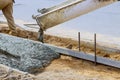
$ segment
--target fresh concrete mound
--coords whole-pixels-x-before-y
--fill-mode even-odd
[[[40,68],[42,68],[46,66],[54,59],[59,58],[59,54],[55,52],[55,51],[50,48],[39,42],[34,41],[26,39],[16,37],[7,35],[5,34],[1,34],[0,32],[0,64],[2,64],[6,65],[10,67],[16,68],[23,71],[30,72],[34,72],[40,70]]]

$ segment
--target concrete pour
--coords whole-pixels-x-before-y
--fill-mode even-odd
[[[55,51],[51,49],[39,42],[26,39],[16,37],[7,35],[5,34],[1,34],[0,32],[0,64],[3,64],[13,68],[17,68],[17,69],[27,72],[31,72],[29,73],[37,71],[41,68],[42,68],[46,66],[54,59],[59,58],[59,54],[55,52]]]

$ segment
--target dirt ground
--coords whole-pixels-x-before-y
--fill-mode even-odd
[[[61,55],[61,57],[59,59],[55,60],[47,67],[46,67],[44,71],[36,74],[34,74],[36,79],[37,80],[120,80],[120,69],[115,68],[99,64],[98,63],[96,67],[93,62],[85,61],[84,61],[80,59],[75,58],[63,55]],[[78,50],[78,45],[77,41],[74,41],[70,39],[55,37],[56,36],[45,35],[45,42],[51,44],[55,44],[53,45],[69,48],[74,50]],[[23,30],[18,29],[17,32],[17,33],[12,34],[12,35],[24,38],[35,40],[37,41],[37,33]],[[97,52],[98,55],[106,57],[115,59],[120,60],[120,55],[117,53],[108,54],[107,52],[103,51],[102,51],[98,49]],[[81,45],[81,50],[85,52],[93,52],[94,50],[93,48],[86,46],[85,47],[84,41]],[[0,32],[8,34],[8,29],[6,25],[0,25]],[[20,79],[15,79],[18,80]],[[8,80],[10,80],[9,78]]]

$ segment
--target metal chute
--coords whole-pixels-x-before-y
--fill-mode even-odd
[[[113,3],[117,1],[118,0],[69,0],[67,1],[62,3],[58,5],[54,6],[50,8],[45,8],[37,11],[41,13],[42,13],[42,14],[34,16],[34,18],[35,18],[37,22],[40,27],[40,30],[38,31],[43,31],[49,28],[53,27],[57,25],[65,22],[72,19],[82,15],[87,14],[87,13],[95,10],[105,6]]]

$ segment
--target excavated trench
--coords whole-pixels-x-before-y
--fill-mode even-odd
[[[94,64],[92,62],[80,60],[81,59],[74,58],[67,56],[61,55],[61,57],[59,59],[55,60],[47,67],[45,69],[43,68],[36,69],[37,72],[38,70],[38,74],[35,75],[37,79],[34,80],[38,80],[40,79],[47,80],[79,80],[94,80],[92,79],[102,80],[100,79],[104,80],[108,79],[109,80],[119,80],[120,78],[119,73],[119,69],[114,68],[105,66],[103,65],[99,65],[95,67],[93,66]],[[56,36],[45,35],[45,42],[54,45],[69,48],[73,50],[77,50],[78,52],[78,45],[77,41],[72,40],[70,39],[55,37]],[[30,39],[36,41],[37,41],[37,33],[23,30],[17,29],[18,33],[13,33],[12,35],[24,38]],[[118,52],[113,52],[103,50],[100,48],[101,49],[97,49],[97,55],[98,55],[114,59],[119,59]],[[87,44],[89,43],[82,42],[81,46],[81,50],[87,53],[90,52],[94,52],[93,46],[91,43],[91,47]],[[12,58],[16,60],[20,61],[20,57],[19,56],[14,56],[10,54],[7,52],[6,51],[4,55],[5,57],[7,55],[7,59],[11,60],[10,59]],[[8,34],[8,28],[4,27],[3,26],[0,30],[1,33],[5,33]],[[113,53],[114,55],[111,55],[108,53]],[[21,80],[23,79],[19,79],[17,80]],[[11,57],[8,58],[8,56],[9,56]],[[118,56],[116,57],[115,58],[114,56]],[[114,54],[118,54],[116,55]],[[17,57],[17,59],[15,58]],[[0,62],[2,62],[1,60]],[[24,77],[23,75],[22,77]],[[32,78],[31,80],[33,80]]]
[[[49,35],[45,35],[44,39],[45,43],[51,44],[56,46],[68,48],[76,51],[80,50],[78,48],[78,41],[73,40],[68,38],[62,38],[54,36]],[[120,50],[107,47],[103,46],[97,45],[97,55],[100,56],[113,59],[116,60],[120,60],[120,54],[119,56]],[[19,37],[25,38],[33,40],[38,41],[37,38],[37,32],[26,31],[24,30],[19,29],[18,28],[17,33],[13,33],[12,35]],[[86,53],[94,53],[94,44],[89,42],[81,41],[81,51],[85,52]],[[2,27],[0,32],[8,34],[8,28],[4,27]]]

